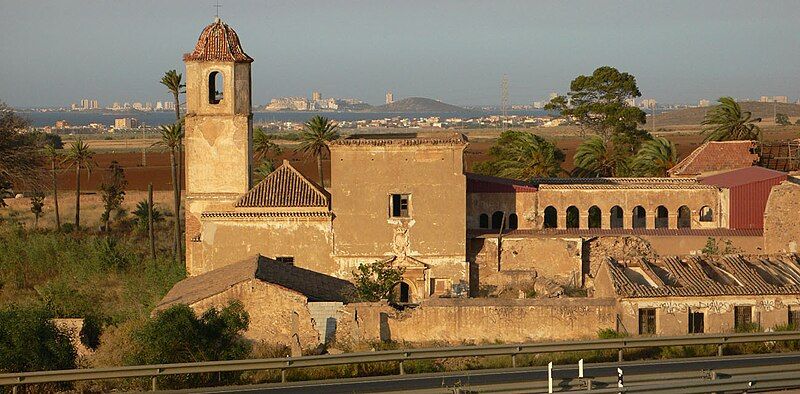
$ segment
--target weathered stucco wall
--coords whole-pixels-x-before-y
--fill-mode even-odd
[[[764,227],[764,253],[795,253],[800,251],[800,185],[800,181],[793,177],[788,181],[784,182],[780,185],[773,187],[767,202]]]
[[[788,323],[788,307],[795,309],[800,305],[800,298],[793,296],[720,296],[711,298],[707,297],[668,297],[652,299],[624,299],[620,301],[620,330],[634,335],[638,334],[638,309],[643,308],[655,308],[656,314],[656,335],[686,335],[689,331],[689,311],[700,312],[704,313],[704,333],[721,333],[734,332],[734,306],[752,306],[752,322],[759,325],[763,330]]]
[[[510,237],[502,237],[499,259],[498,263],[498,239],[494,237],[478,238],[471,240],[471,258],[470,287],[473,296],[495,294],[511,291],[510,297],[517,298],[517,291],[533,290],[536,283],[552,283],[581,285],[582,265],[582,242],[581,238],[531,237]]]
[[[466,279],[466,179],[463,173],[463,143],[425,144],[380,143],[363,142],[352,145],[331,145],[332,210],[335,216],[333,223],[335,236],[334,255],[342,272],[350,272],[360,264],[369,263],[392,256],[410,256],[428,265],[427,279],[450,278],[454,284]],[[409,214],[407,218],[390,218],[390,202],[392,194],[410,194]]]
[[[454,343],[517,342],[595,338],[599,329],[615,327],[615,303],[613,299],[574,298],[537,300],[533,299],[510,300],[498,299],[432,299],[415,308],[398,311],[382,304],[349,304],[344,309],[338,324],[337,340],[344,342],[355,339],[368,341],[387,340],[424,343],[433,341]]]
[[[246,257],[257,253],[270,258],[285,257],[293,257],[295,266],[330,275],[338,274],[339,268],[332,259],[333,239],[332,225],[330,218],[321,218],[288,217],[284,218],[261,218],[257,220],[215,219],[207,219],[203,224],[201,246],[204,258],[203,263],[198,269],[204,272],[240,261]]]
[[[668,209],[669,228],[677,228],[679,207],[686,205],[691,209],[691,228],[720,228],[726,221],[725,216],[727,209],[723,209],[720,190],[709,186],[683,187],[672,185],[656,188],[610,188],[561,185],[556,186],[542,185],[538,192],[538,215],[543,217],[545,208],[552,206],[556,208],[558,213],[558,228],[566,228],[566,210],[571,206],[578,207],[580,216],[579,228],[588,228],[589,209],[596,204],[601,210],[601,228],[610,228],[611,207],[620,206],[623,212],[623,228],[632,228],[633,208],[641,205],[647,211],[646,228],[650,229],[655,228],[656,210],[662,205]],[[699,214],[702,206],[708,206],[714,210],[713,222],[699,222]]]
[[[278,286],[263,282],[257,279],[253,279],[236,285],[223,292],[190,305],[193,310],[199,314],[213,307],[221,308],[227,305],[230,301],[239,300],[244,306],[250,317],[250,325],[244,337],[257,341],[261,340],[305,349],[317,346],[320,342],[319,330],[316,329],[307,305],[306,297]]]
[[[479,219],[481,214],[486,214],[489,219],[489,225],[491,228],[491,218],[493,213],[497,211],[505,212],[507,221],[510,214],[515,213],[518,217],[518,229],[532,229],[541,227],[541,223],[537,222],[536,202],[537,194],[534,192],[523,192],[507,193],[467,193],[467,229],[481,229]]]

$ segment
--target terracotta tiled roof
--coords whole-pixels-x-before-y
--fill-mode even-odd
[[[184,279],[176,284],[159,303],[155,309],[162,310],[176,304],[185,304],[189,305],[223,292],[238,284],[249,280],[256,279],[279,286],[307,297],[309,301],[346,301],[346,294],[354,288],[350,282],[320,273],[297,267],[289,263],[280,262],[257,254],[240,262],[228,265],[218,269]]]
[[[740,236],[759,237],[763,236],[763,229],[756,228],[748,229],[726,229],[722,228],[714,229],[577,229],[574,228],[570,229],[527,229],[505,230],[502,236],[507,237],[522,236],[520,237],[556,236],[594,237],[599,236],[687,236],[720,237]],[[469,231],[470,237],[492,236],[496,236],[498,230],[478,230],[474,229]]]
[[[184,55],[184,61],[216,61],[239,62],[251,62],[254,60],[246,54],[243,50],[236,32],[217,17],[214,22],[206,27],[202,32],[200,36],[193,52]]]
[[[467,193],[501,193],[536,192],[537,188],[533,184],[519,180],[482,175],[473,173],[466,173],[467,183]]]
[[[795,255],[775,255],[753,256],[730,255],[718,257],[703,257],[697,256],[684,258],[672,257],[662,258],[651,261],[644,259],[621,262],[610,259],[606,263],[614,289],[618,296],[629,298],[639,298],[673,296],[761,295],[800,294],[800,256]]]
[[[308,179],[290,165],[287,160],[282,165],[249,191],[236,202],[235,207],[329,207],[329,195],[325,190]]]
[[[758,162],[759,156],[755,152],[756,145],[754,141],[714,141],[705,143],[696,149],[667,172],[671,176],[691,176],[752,166]]]

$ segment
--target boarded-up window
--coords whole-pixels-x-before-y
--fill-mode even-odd
[[[409,217],[409,194],[391,194],[391,217]]]
[[[791,327],[795,330],[800,329],[800,306],[789,306],[788,311],[788,322]]]
[[[688,317],[689,322],[688,332],[693,334],[696,333],[704,333],[704,313],[696,311],[689,310]]]
[[[749,331],[752,327],[752,306],[735,306],[734,311],[734,328],[738,331]]]
[[[656,314],[654,308],[640,308],[639,311],[639,334],[641,335],[656,334]]]

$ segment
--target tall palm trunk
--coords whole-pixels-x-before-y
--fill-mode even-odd
[[[56,226],[56,230],[59,231],[61,228],[59,209],[57,188],[56,165],[55,159],[52,159],[51,163],[51,167],[53,188],[53,192],[54,206]]]
[[[319,178],[320,180],[320,184],[324,190],[325,187],[324,178],[321,154],[317,156],[317,163]]]
[[[182,255],[181,238],[180,215],[180,185],[178,185],[176,152],[177,148],[174,147],[170,149],[171,167],[173,186],[174,208],[175,215],[174,217],[175,221],[174,226],[174,254],[176,261],[182,261],[183,259]]]
[[[175,108],[176,120],[180,120],[180,116],[179,99],[179,95],[178,91],[173,91],[173,95],[175,106]]]
[[[178,173],[177,181],[179,189],[179,199],[180,197],[180,188],[182,183],[183,173],[182,169],[183,167],[183,157],[181,145],[178,146],[177,169],[177,175]],[[173,95],[175,107],[176,122],[180,122],[181,117],[179,103],[179,92],[174,90]]]
[[[80,169],[81,167],[79,163],[76,167],[76,193],[75,195],[76,199],[75,210],[76,208],[75,215],[75,229],[78,230],[80,229]]]

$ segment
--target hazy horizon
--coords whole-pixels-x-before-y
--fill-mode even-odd
[[[393,90],[396,99],[414,96],[435,98],[456,105],[498,105],[502,74],[508,74],[510,101],[515,105],[544,99],[552,91],[565,92],[575,75],[591,73],[598,66],[609,65],[635,75],[643,96],[665,103],[713,100],[723,95],[756,98],[761,95],[788,95],[793,102],[800,94],[800,27],[800,7],[793,1],[747,2],[740,1],[668,2],[575,1],[553,2],[403,1],[297,2],[291,1],[221,1],[221,18],[238,32],[246,52],[253,57],[254,104],[264,105],[270,98],[284,96],[310,96],[313,89],[325,96],[352,97],[381,105],[386,90]],[[74,1],[0,1],[2,52],[0,59],[0,99],[13,106],[66,106],[83,98],[97,98],[104,106],[114,102],[170,99],[158,81],[165,70],[175,68],[183,72],[182,54],[192,49],[201,30],[214,19],[214,1]]]

